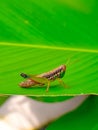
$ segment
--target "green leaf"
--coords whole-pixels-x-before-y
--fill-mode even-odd
[[[97,15],[98,11],[97,6],[98,5],[97,1],[88,0],[84,1],[85,0],[74,1],[70,0],[70,2],[62,0],[62,1],[57,0],[57,1],[53,0],[47,1],[44,0],[41,2],[38,0],[37,1],[31,0],[26,1],[22,0],[15,0],[11,1],[7,0],[2,0],[4,1],[0,1],[0,62],[0,94],[21,94],[31,96],[29,95],[40,97],[49,96],[53,97],[58,96],[72,96],[84,94],[98,94],[98,62],[98,44],[96,44],[98,41],[98,36],[96,35],[98,31],[98,19]],[[66,88],[61,85],[56,81],[51,84],[49,92],[46,92],[46,88],[39,87],[25,88],[20,88],[18,84],[25,79],[20,77],[20,73],[24,72],[28,74],[38,74],[43,73],[49,71],[62,64],[66,64],[66,62],[70,57],[70,62],[67,67],[66,74],[62,80],[66,83]]]
[[[40,96],[60,96],[71,95],[69,96],[80,94],[97,94],[98,92],[97,85],[98,87],[98,82],[97,78],[98,68],[97,70],[98,62],[97,53],[84,52],[80,51],[74,51],[66,50],[66,48],[62,50],[58,48],[58,50],[56,49],[51,49],[49,48],[45,49],[28,47],[22,47],[18,46],[14,46],[16,44],[11,44],[12,46],[1,46],[0,61],[2,61],[0,65],[0,72],[1,78],[0,87],[1,85],[0,93],[3,94],[21,94],[30,95],[35,96],[33,95]],[[75,62],[77,62],[73,64],[68,66],[66,70],[66,74],[62,80],[64,81],[66,85],[65,87],[61,85],[56,81],[52,83],[51,84],[49,92],[46,92],[46,87],[22,88],[17,85],[22,81],[24,81],[24,79],[20,77],[20,73],[23,72],[29,74],[38,74],[51,70],[56,67],[62,64],[66,64],[67,59],[71,56],[69,55],[72,55],[70,61],[70,63]],[[78,59],[79,61],[76,60]]]

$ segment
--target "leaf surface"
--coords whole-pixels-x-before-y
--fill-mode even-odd
[[[26,1],[22,0],[15,0],[11,1],[7,0],[2,0],[4,1],[0,1],[0,62],[0,94],[18,94],[47,97],[48,96],[72,96],[84,94],[93,94],[97,95],[98,93],[98,38],[97,34],[98,30],[98,19],[97,15],[98,11],[97,7],[98,3],[97,1],[88,0],[84,1],[85,0],[74,1],[70,0],[70,2],[66,1],[53,0],[47,1],[44,0],[41,2],[38,0],[37,1],[31,0]],[[66,83],[66,87],[64,87],[56,81],[51,84],[49,92],[46,93],[46,88],[39,87],[24,89],[19,87],[19,83],[25,79],[20,78],[20,73],[34,74],[34,75],[42,73],[49,71],[62,64],[66,64],[68,59],[70,59],[70,63],[67,65],[66,74],[62,80]]]

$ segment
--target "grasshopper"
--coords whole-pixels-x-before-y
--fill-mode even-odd
[[[58,80],[60,84],[63,84],[61,85],[65,86],[63,81],[60,79],[64,77],[66,69],[66,66],[64,65],[62,65],[48,72],[42,74],[36,75],[28,75],[23,73],[19,74],[24,78],[26,79],[26,80],[20,83],[19,86],[25,88],[27,88],[38,85],[41,86],[47,85],[46,91],[48,92],[50,86],[50,82],[55,81],[53,80]]]

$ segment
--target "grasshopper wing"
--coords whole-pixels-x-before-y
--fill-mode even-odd
[[[48,82],[48,79],[44,77],[41,77],[37,75],[29,75],[29,78],[35,81],[36,82],[43,84],[44,84]]]

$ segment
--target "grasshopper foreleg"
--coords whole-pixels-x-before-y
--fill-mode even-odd
[[[57,79],[60,84],[64,87],[67,87],[65,83],[59,78]]]

